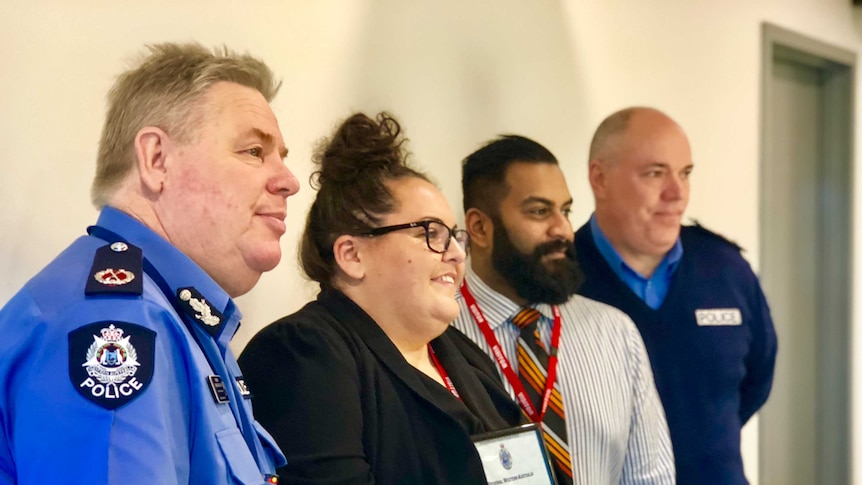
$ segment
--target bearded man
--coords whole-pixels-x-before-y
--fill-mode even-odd
[[[494,360],[508,390],[530,420],[541,423],[546,447],[559,484],[674,484],[675,471],[669,433],[641,336],[629,317],[612,307],[575,294],[583,279],[573,251],[573,230],[568,218],[573,201],[558,162],[548,149],[526,137],[507,135],[492,141],[463,160],[462,183],[466,230],[471,234],[470,261],[459,296],[460,315],[453,325],[467,335]]]

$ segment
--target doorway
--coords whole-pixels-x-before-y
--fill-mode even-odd
[[[847,484],[851,481],[850,348],[852,253],[852,158],[854,53],[809,38],[770,24],[762,25],[763,78],[762,91],[762,149],[760,183],[760,279],[771,308],[779,343],[773,391],[760,413],[759,454],[760,485],[825,484]]]

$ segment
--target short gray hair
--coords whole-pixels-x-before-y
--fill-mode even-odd
[[[99,145],[96,173],[91,190],[91,199],[98,209],[104,206],[112,193],[135,165],[134,140],[139,130],[147,125],[159,127],[181,142],[192,141],[201,118],[200,99],[214,83],[223,81],[236,83],[259,91],[269,103],[279,91],[281,83],[265,63],[247,54],[238,54],[224,47],[210,50],[197,43],[162,43],[147,46],[148,51],[136,66],[119,75],[108,95],[108,109]]]

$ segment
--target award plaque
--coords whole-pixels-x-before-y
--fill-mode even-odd
[[[513,484],[518,485],[556,485],[549,457],[546,450],[540,426],[534,423],[521,426],[474,436],[472,439],[478,451],[482,461],[488,485]]]

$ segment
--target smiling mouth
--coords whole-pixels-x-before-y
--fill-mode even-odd
[[[660,213],[656,213],[655,215],[658,219],[666,221],[677,221],[681,219],[682,215],[681,213],[669,212],[664,212]]]
[[[434,279],[440,282],[446,284],[453,285],[454,287],[455,280],[451,275],[443,275]]]
[[[566,252],[565,250],[561,250],[559,251],[554,251],[546,253],[541,256],[541,259],[545,260],[558,259],[562,259],[566,257]]]

